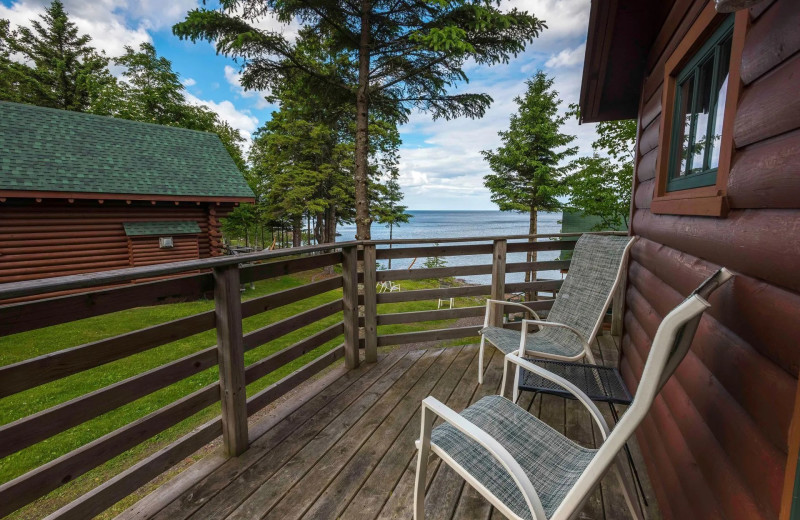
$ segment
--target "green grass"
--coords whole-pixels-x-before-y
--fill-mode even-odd
[[[5,424],[141,373],[211,346],[216,342],[215,331],[211,330],[43,385],[0,400],[0,424]],[[202,300],[132,309],[0,338],[0,366],[213,309],[213,301]],[[219,371],[215,366],[0,460],[0,483],[8,481],[125,425],[217,380]],[[219,414],[217,403],[72,481],[16,513],[10,518],[40,518],[81,495]],[[341,297],[341,290],[335,290],[245,319],[242,324],[245,333]],[[339,321],[342,317],[337,314],[316,322],[245,353],[246,366]],[[247,386],[248,395],[252,395],[304,365],[342,342],[341,336]],[[246,290],[244,298],[248,299],[305,284],[314,272],[257,282],[255,289]],[[378,333],[387,334],[447,327],[454,325],[455,319],[430,322],[382,326]],[[435,310],[437,302],[433,300],[379,305],[379,313]],[[438,280],[403,281],[403,290],[439,287]],[[108,517],[120,512],[140,498],[140,494],[134,494],[104,514]],[[481,298],[458,298],[456,306],[481,305]],[[473,340],[454,340],[449,344],[469,343]]]

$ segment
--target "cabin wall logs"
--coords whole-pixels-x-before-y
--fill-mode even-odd
[[[704,317],[688,356],[659,396],[638,435],[664,518],[674,519],[693,518],[773,519],[780,515],[789,447],[789,435],[800,367],[800,323],[800,277],[796,271],[800,255],[800,101],[796,91],[800,75],[800,2],[777,0],[753,9],[741,63],[742,89],[735,120],[735,149],[727,189],[731,211],[726,218],[657,215],[650,212],[658,152],[664,62],[707,2],[677,2],[650,52],[650,70],[643,86],[634,192],[632,232],[642,237],[633,248],[630,262],[621,369],[632,390],[636,388],[653,337],[662,317],[709,274],[722,265],[734,270],[736,278],[712,297],[712,308]]]
[[[220,219],[225,217],[234,207],[230,204],[183,202],[177,205],[173,202],[131,202],[107,200],[101,205],[96,201],[65,201],[45,199],[38,203],[30,199],[8,199],[0,204],[0,283],[115,269],[144,264],[147,254],[150,260],[173,261],[214,256],[221,253]],[[198,235],[174,236],[176,247],[172,250],[158,250],[158,237],[132,237],[129,251],[129,240],[124,231],[123,222],[169,221],[194,219],[202,232]],[[153,255],[140,249],[149,241],[155,241]],[[195,246],[186,243],[185,237],[192,237]],[[133,251],[142,253],[146,257],[132,256]]]

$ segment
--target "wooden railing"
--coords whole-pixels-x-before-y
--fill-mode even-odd
[[[85,518],[98,514],[220,435],[227,456],[237,456],[249,448],[248,418],[341,357],[349,369],[360,365],[359,346],[367,363],[377,360],[377,347],[426,341],[450,340],[476,336],[479,325],[384,334],[378,334],[380,326],[484,316],[484,305],[436,310],[378,313],[379,304],[457,297],[490,297],[501,300],[509,292],[557,291],[562,280],[506,283],[506,273],[568,269],[569,260],[506,263],[506,255],[513,252],[570,250],[575,241],[550,240],[574,235],[561,235],[392,241],[350,242],[166,264],[0,285],[0,301],[79,289],[85,292],[0,306],[0,337],[124,310],[213,293],[215,309],[0,367],[0,399],[216,328],[216,345],[0,426],[0,462],[8,456],[215,366],[219,369],[219,379],[155,411],[0,485],[0,517],[13,512],[216,403],[222,414],[156,452],[57,511],[53,518]],[[340,272],[322,280],[242,301],[241,284],[337,265]],[[341,288],[341,297],[244,334],[241,320]],[[376,261],[387,259],[461,256],[492,255],[492,263],[435,268],[376,270]],[[377,293],[378,282],[466,276],[491,274],[491,283]],[[245,353],[321,319],[336,315],[342,319],[245,367]],[[248,397],[246,386],[339,337],[342,343],[286,376]],[[526,302],[534,310],[549,310],[552,300]],[[502,323],[500,312],[492,321]]]

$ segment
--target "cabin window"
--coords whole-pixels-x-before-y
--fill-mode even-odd
[[[733,126],[741,88],[740,71],[741,57],[749,21],[747,9],[731,15],[721,15],[716,12],[713,2],[709,2],[684,35],[664,64],[661,100],[663,109],[659,124],[659,137],[653,198],[650,207],[652,213],[663,214],[723,217],[728,213],[727,184],[734,149]]]
[[[669,173],[666,191],[670,192],[705,186],[715,185],[719,163],[725,105],[729,76],[733,26],[734,17],[730,16],[683,69],[676,79],[675,99],[673,121],[673,134],[671,139]]]

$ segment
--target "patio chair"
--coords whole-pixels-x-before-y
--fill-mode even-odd
[[[561,386],[584,405],[599,428],[604,443],[596,450],[576,444],[505,397],[509,389],[510,378],[504,378],[501,396],[485,396],[459,414],[431,396],[422,401],[421,438],[417,442],[418,454],[414,501],[414,520],[423,520],[427,466],[430,451],[440,457],[502,513],[513,520],[560,520],[575,518],[597,484],[612,464],[617,464],[627,504],[634,518],[642,518],[635,492],[623,474],[619,454],[650,408],[657,394],[683,358],[702,314],[710,306],[703,297],[694,292],[664,318],[656,333],[633,401],[612,432],[591,399],[574,384],[512,353],[505,355],[506,375],[511,364],[521,367]],[[440,417],[444,422],[433,429],[434,417]]]
[[[487,342],[507,354],[516,351],[523,355],[528,352],[531,356],[566,361],[577,361],[586,357],[590,363],[595,364],[589,343],[597,334],[607,311],[615,290],[619,283],[628,253],[636,237],[608,235],[584,234],[577,240],[568,273],[545,320],[540,319],[534,311],[523,304],[491,299],[487,300],[485,318],[479,349],[478,382],[483,384],[484,360],[484,349]],[[532,315],[534,319],[523,320],[520,331],[502,327],[490,326],[490,317],[494,306],[501,308],[509,306],[520,308]],[[536,325],[539,330],[529,334],[530,325]]]

